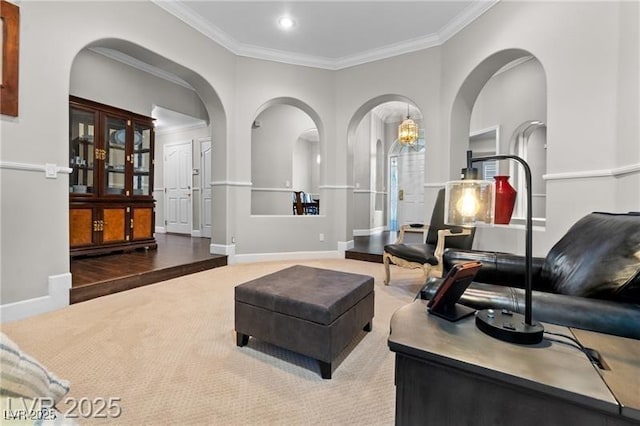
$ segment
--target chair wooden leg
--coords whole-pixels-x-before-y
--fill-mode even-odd
[[[385,285],[389,285],[390,277],[390,269],[389,265],[390,259],[388,253],[385,252],[383,255],[383,260],[385,271],[385,276],[384,283]]]
[[[431,265],[427,263],[423,264],[422,268],[424,275],[425,279],[428,279],[430,276],[430,272],[432,268],[432,265]]]

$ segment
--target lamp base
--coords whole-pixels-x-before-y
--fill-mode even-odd
[[[536,344],[542,341],[544,330],[543,326],[536,322],[529,325],[525,323],[525,319],[523,315],[504,310],[485,309],[476,313],[476,325],[481,331],[490,336],[500,340],[518,344]]]

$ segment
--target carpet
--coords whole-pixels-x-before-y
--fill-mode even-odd
[[[387,347],[390,319],[394,311],[412,301],[423,282],[422,273],[393,267],[391,285],[383,286],[383,265],[344,259],[310,261],[274,262],[230,265],[107,296],[73,305],[57,311],[2,325],[2,330],[19,345],[60,377],[71,381],[68,403],[58,406],[63,413],[73,408],[72,404],[85,398],[85,417],[77,419],[80,424],[105,423],[127,424],[306,425],[393,425],[395,408],[394,355]],[[236,346],[233,305],[234,286],[295,264],[370,275],[375,278],[375,314],[372,333],[362,332],[339,358],[331,380],[320,378],[318,363],[314,360],[251,338],[248,345],[242,348]],[[117,418],[97,419],[88,405],[111,398],[119,398],[116,402],[121,411]]]

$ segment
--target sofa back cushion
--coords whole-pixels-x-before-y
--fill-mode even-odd
[[[558,243],[550,251],[545,260],[542,275],[549,280],[553,289],[559,293],[577,296],[631,301],[640,304],[640,213],[619,214],[605,213],[591,213],[574,224]]]

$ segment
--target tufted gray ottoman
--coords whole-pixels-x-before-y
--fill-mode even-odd
[[[235,328],[237,335],[237,345],[241,347],[247,344],[250,336],[310,357],[319,360],[322,379],[331,379],[332,363],[361,330],[371,331],[372,327],[371,322],[374,315],[374,279],[368,276],[296,265],[245,283],[235,287]]]

